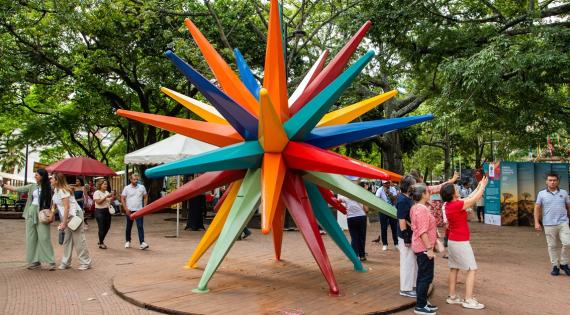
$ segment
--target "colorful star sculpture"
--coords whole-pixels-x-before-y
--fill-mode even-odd
[[[327,202],[341,211],[346,211],[334,198],[330,190],[349,197],[395,218],[395,209],[342,175],[389,180],[400,180],[399,175],[327,150],[431,119],[432,115],[387,119],[349,123],[395,95],[397,91],[391,91],[340,109],[327,113],[343,92],[374,56],[374,51],[369,51],[343,71],[371,24],[368,20],[325,68],[328,51],[324,52],[308,72],[294,93],[288,97],[281,19],[277,0],[271,0],[263,85],[259,86],[245,60],[238,50],[234,51],[240,78],[217,52],[194,24],[187,18],[185,23],[221,88],[219,88],[170,50],[165,54],[212,105],[207,104],[166,88],[160,90],[201,117],[202,121],[120,110],[119,115],[203,141],[221,147],[216,150],[146,170],[147,177],[158,177],[200,173],[204,174],[130,216],[134,219],[224,185],[230,184],[215,217],[188,262],[186,267],[195,268],[198,261],[209,247],[215,243],[212,253],[195,292],[206,292],[209,281],[256,210],[260,207],[263,235],[272,232],[276,259],[280,260],[285,210],[289,211],[329,285],[331,295],[339,295],[339,290],[317,224],[317,220],[353,264],[356,271],[366,271],[328,208]]]

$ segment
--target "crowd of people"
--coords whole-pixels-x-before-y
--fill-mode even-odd
[[[102,178],[97,181],[95,191],[90,192],[89,187],[83,184],[83,180],[78,178],[73,186],[69,184],[66,175],[57,172],[50,175],[45,169],[38,169],[35,174],[35,183],[17,188],[1,181],[0,187],[20,194],[26,193],[28,197],[23,212],[23,216],[26,221],[26,259],[29,269],[40,269],[43,262],[48,265],[48,270],[52,271],[58,269],[63,270],[71,268],[72,254],[74,247],[79,263],[78,270],[86,270],[92,268],[92,260],[87,245],[85,231],[87,227],[86,214],[91,206],[89,200],[93,203],[94,214],[98,227],[98,248],[107,249],[104,240],[111,226],[111,215],[117,211],[117,205],[122,204],[126,217],[125,248],[129,248],[131,240],[131,230],[133,222],[130,218],[130,214],[143,208],[147,201],[147,193],[136,174],[131,175],[130,179],[131,183],[124,188],[119,202],[115,192],[110,190],[109,182]],[[58,219],[57,229],[59,237],[57,242],[64,248],[60,263],[57,269],[51,237],[51,223]],[[147,249],[149,245],[144,242],[144,234],[143,221],[142,217],[136,219],[141,250]]]
[[[469,180],[457,185],[459,176],[457,172],[446,182],[433,186],[426,185],[418,172],[412,171],[396,185],[389,181],[381,181],[380,187],[353,177],[348,178],[374,194],[388,204],[396,207],[396,218],[383,214],[379,214],[380,234],[373,242],[382,243],[382,250],[388,250],[388,228],[390,228],[394,247],[400,253],[400,295],[416,299],[415,314],[436,314],[438,307],[428,301],[428,291],[433,281],[436,253],[442,253],[442,257],[448,259],[448,296],[445,303],[459,305],[468,309],[482,309],[486,307],[474,297],[475,277],[478,267],[470,240],[469,215],[475,208],[479,222],[484,219],[484,204],[482,199],[488,180],[485,176],[478,182],[475,189],[471,189]],[[85,214],[91,206],[98,226],[98,248],[107,249],[105,239],[111,227],[111,215],[117,212],[117,205],[121,204],[126,217],[125,248],[131,248],[131,233],[133,222],[130,215],[144,207],[148,201],[147,191],[135,173],[130,176],[130,184],[125,186],[120,196],[111,190],[107,180],[101,179],[93,185],[85,185],[78,177],[74,186],[69,185],[66,176],[60,173],[49,174],[43,169],[38,169],[35,175],[36,182],[19,188],[1,182],[2,188],[29,196],[22,215],[26,220],[26,259],[29,269],[40,269],[42,263],[47,264],[49,270],[70,269],[74,247],[79,264],[78,270],[89,270],[93,263],[87,246]],[[559,175],[549,173],[546,178],[546,188],[537,194],[534,212],[535,230],[545,232],[552,268],[551,274],[556,277],[562,271],[569,276],[568,255],[570,248],[570,228],[569,224],[570,198],[567,191],[559,188]],[[361,261],[366,261],[366,238],[368,206],[338,194],[338,201],[346,208],[347,222],[352,248]],[[205,194],[191,199],[187,228],[193,230],[204,230],[203,214],[208,204],[211,209],[221,199],[224,191],[222,187],[210,193],[210,201]],[[59,244],[63,246],[63,255],[57,269],[51,238],[50,224],[58,217]],[[135,218],[141,251],[150,247],[144,240],[144,217]],[[460,270],[465,272],[465,294],[463,298],[457,292],[457,281]],[[239,239],[247,237],[252,234],[246,227]]]

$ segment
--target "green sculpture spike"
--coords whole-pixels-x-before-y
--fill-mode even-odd
[[[232,224],[225,224],[211,254],[210,258],[199,283],[198,288],[194,289],[193,292],[200,293],[208,292],[207,284],[220,265],[232,246],[247,224],[260,204],[261,194],[261,189],[260,185],[261,177],[261,170],[258,168],[248,170],[226,221]]]
[[[396,208],[381,199],[376,197],[372,193],[358,185],[353,183],[342,175],[331,174],[318,172],[306,172],[303,177],[312,183],[322,187],[326,188],[357,201],[358,201],[369,207],[377,210],[393,218],[396,218]]]
[[[329,110],[331,106],[335,103],[345,90],[362,70],[366,65],[375,55],[374,51],[369,51],[356,62],[346,70],[336,79],[285,123],[284,127],[290,139],[294,141],[302,141],[305,136],[309,134],[321,119]]]
[[[353,264],[356,272],[366,272],[367,270],[362,264],[347,239],[344,233],[333,216],[326,202],[323,198],[318,189],[317,186],[305,180],[305,184],[309,198],[310,199],[313,211],[318,221],[337,245],[345,254]]]

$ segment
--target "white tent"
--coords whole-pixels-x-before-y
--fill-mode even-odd
[[[183,158],[196,155],[219,148],[215,146],[198,140],[177,134],[161,141],[127,154],[124,159],[125,164],[140,165],[155,165],[162,164],[182,159]]]
[[[178,134],[138,150],[125,155],[124,160],[125,164],[138,165],[156,165],[176,161],[181,159],[217,149],[218,147],[198,140],[180,135]],[[179,219],[180,209],[178,204],[177,207],[177,218],[176,237],[179,237]],[[178,175],[177,180],[177,187],[180,183],[180,178]]]

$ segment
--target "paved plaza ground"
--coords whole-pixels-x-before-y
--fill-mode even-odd
[[[173,218],[173,214],[156,214],[145,218],[146,240],[150,245],[150,250],[144,251],[134,248],[128,250],[123,248],[124,228],[124,217],[114,217],[107,243],[110,249],[100,251],[96,244],[97,225],[92,219],[86,236],[95,267],[87,271],[70,270],[49,272],[45,270],[26,271],[24,259],[24,220],[0,220],[0,314],[137,314],[154,312],[136,306],[120,298],[112,289],[113,278],[132,273],[134,277],[147,266],[156,266],[179,263],[181,267],[194,248],[203,232],[182,231],[179,239],[166,237],[175,233],[175,222],[164,219]],[[536,233],[529,227],[499,227],[484,225],[475,222],[470,224],[472,229],[472,242],[480,269],[476,283],[476,297],[488,307],[483,311],[465,310],[458,306],[445,305],[444,299],[447,293],[447,260],[436,258],[435,290],[430,300],[440,306],[439,314],[570,314],[570,276],[549,276],[550,267],[544,236]],[[397,270],[399,260],[398,252],[392,249],[384,252],[370,241],[378,235],[378,224],[374,223],[369,226],[367,250],[369,257],[370,274],[375,273],[375,265],[386,264]],[[311,257],[299,232],[286,232],[283,257],[287,258],[287,252],[301,247]],[[258,230],[253,230],[254,234],[238,245],[236,250],[253,249],[270,244]],[[61,257],[62,250],[59,245],[54,245],[57,260]],[[327,249],[331,252],[336,251],[331,245],[330,240],[326,240]],[[299,313],[316,313],[293,307]],[[56,231],[54,225],[52,241],[56,244]],[[322,278],[322,286],[314,289],[321,291],[326,284]],[[413,314],[410,309],[398,314]],[[399,299],[397,292],[393,292],[393,299]],[[233,314],[241,314],[239,309],[234,309]],[[136,229],[133,229],[133,239],[136,239]],[[319,272],[315,264],[313,273]],[[460,290],[465,288],[461,283]]]

